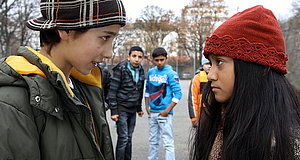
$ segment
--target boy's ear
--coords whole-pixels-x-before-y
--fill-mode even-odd
[[[59,35],[62,40],[67,40],[69,37],[70,36],[67,31],[63,30],[57,30],[57,31]]]

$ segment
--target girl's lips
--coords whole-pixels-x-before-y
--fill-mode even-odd
[[[219,87],[211,86],[212,91],[214,92],[218,90],[220,90],[220,88]]]

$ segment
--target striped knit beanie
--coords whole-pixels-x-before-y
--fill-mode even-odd
[[[43,16],[26,22],[26,26],[31,29],[39,31],[42,30],[54,29],[67,30],[73,30],[94,28],[98,27],[102,27],[115,24],[119,24],[122,26],[124,26],[126,22],[126,15],[124,7],[121,0],[41,0],[40,5],[40,9]]]

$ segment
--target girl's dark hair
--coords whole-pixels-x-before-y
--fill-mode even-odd
[[[202,102],[206,107],[201,109],[200,123],[196,130],[190,145],[191,145],[190,159],[197,160],[207,160],[213,145],[216,135],[220,123],[224,123],[223,134],[223,138],[222,155],[224,160],[293,160],[297,159],[295,152],[295,148],[299,153],[300,149],[299,135],[300,113],[299,109],[300,105],[299,98],[296,91],[283,74],[268,67],[249,62],[234,59],[234,64],[235,80],[233,94],[228,104],[222,104],[216,101],[210,87],[210,81],[202,97]],[[225,107],[224,119],[222,118],[221,111],[222,105]]]
[[[47,52],[49,55],[52,48],[55,44],[59,43],[61,39],[60,37],[57,29],[53,29],[51,30],[41,30],[40,33],[40,46],[42,47],[46,45],[48,46],[47,51]],[[74,38],[76,38],[83,33],[84,33],[88,30],[86,29],[84,30],[75,30],[75,34]],[[69,30],[66,30],[66,32],[69,32]]]

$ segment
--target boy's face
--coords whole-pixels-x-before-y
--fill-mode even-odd
[[[162,56],[160,56],[153,58],[153,62],[157,67],[160,71],[167,63],[167,57],[160,55]]]
[[[111,25],[109,26],[89,29],[88,31],[74,38],[75,31],[70,31],[66,39],[62,42],[67,51],[66,55],[61,55],[61,59],[65,62],[64,67],[68,66],[69,67],[73,67],[81,73],[85,75],[90,73],[93,68],[95,68],[97,63],[102,62],[104,58],[112,58],[112,43],[114,39],[118,33],[121,25]]]
[[[143,59],[143,53],[139,51],[132,51],[130,55],[129,54],[127,58],[130,63],[133,67],[137,67],[142,63]]]

